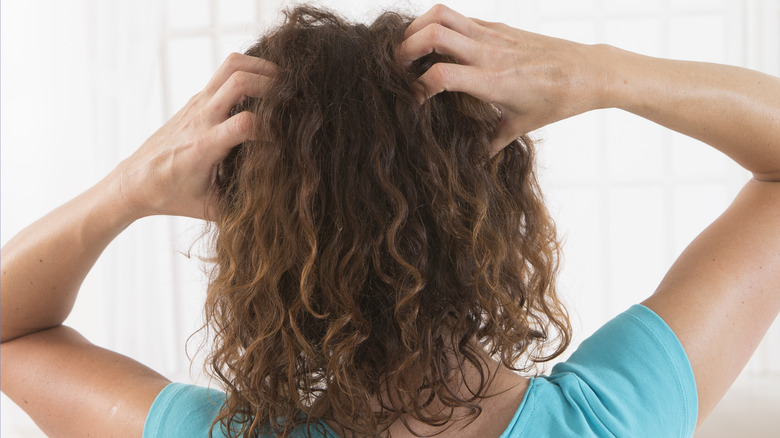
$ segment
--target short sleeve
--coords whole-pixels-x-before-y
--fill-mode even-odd
[[[693,435],[698,415],[698,404],[695,380],[689,360],[681,344],[671,329],[662,318],[645,306],[635,305],[606,324],[580,346],[568,361],[560,363],[553,368],[550,379],[556,379],[573,375],[578,383],[578,394],[587,405],[586,409],[608,430],[617,437],[689,437]]]
[[[197,386],[178,383],[171,383],[160,392],[153,403],[147,416],[143,433],[143,438],[208,438],[212,423],[218,414],[226,399],[225,393],[221,391]],[[328,438],[335,438],[339,436],[324,422],[316,422],[310,429],[305,425],[301,425],[293,429],[290,438],[309,438],[317,436]],[[227,434],[226,428],[221,424],[217,424],[213,430],[212,438],[224,438]],[[261,429],[260,434],[263,438],[276,436],[267,426],[269,430]],[[234,430],[234,435],[239,430],[237,426]]]
[[[160,392],[151,407],[144,426],[143,437],[147,438],[208,437],[211,426],[225,400],[225,394],[221,391],[197,386],[178,383],[171,383]],[[214,438],[220,437],[219,427],[214,428]]]

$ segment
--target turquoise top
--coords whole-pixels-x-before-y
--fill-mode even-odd
[[[532,378],[522,402],[501,438],[529,437],[692,437],[697,420],[698,404],[694,375],[683,347],[667,324],[651,310],[641,305],[635,305],[607,323],[581,345],[568,360],[554,366],[550,375]],[[173,382],[161,391],[151,407],[144,429],[143,437],[208,437],[209,428],[225,398],[222,391]],[[322,427],[310,435],[320,437],[339,437],[324,423],[316,423]],[[301,427],[293,437],[306,437],[305,428]],[[222,437],[219,427],[215,427],[214,438]]]

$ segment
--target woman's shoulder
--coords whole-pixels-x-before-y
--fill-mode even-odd
[[[637,305],[611,320],[582,343],[569,359],[556,365],[550,374],[527,380],[506,370],[499,386],[504,389],[499,395],[483,400],[483,416],[465,428],[451,427],[458,437],[478,430],[476,436],[500,436],[504,438],[532,436],[634,436],[673,436],[688,437],[693,434],[698,411],[695,382],[689,361],[680,343],[666,323],[648,307]],[[149,413],[144,430],[144,437],[206,436],[225,399],[224,391],[172,382],[159,394]],[[318,422],[312,433],[301,429],[298,436],[338,437],[337,433],[325,422]],[[399,422],[392,436],[402,436],[407,429]]]
[[[143,434],[143,438],[162,437],[207,436],[212,424],[225,400],[225,393],[219,390],[193,385],[173,382],[163,388],[154,401],[147,416]]]
[[[682,346],[666,323],[648,307],[637,305],[611,320],[582,343],[569,359],[556,365],[549,376],[542,376],[532,379],[522,404],[502,438],[529,436],[575,436],[690,437],[694,432],[698,411],[695,382],[690,364]]]
[[[171,383],[164,388],[157,397],[151,407],[146,420],[143,434],[143,438],[177,438],[208,437],[213,423],[226,399],[226,395],[222,390],[189,384],[177,383]],[[315,422],[310,429],[305,426],[300,426],[292,433],[291,438],[315,437],[334,438],[339,437],[325,422]],[[212,438],[220,438],[228,436],[227,432],[221,424],[216,424],[213,429]],[[269,430],[264,436],[275,436]]]

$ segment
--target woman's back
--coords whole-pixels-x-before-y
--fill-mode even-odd
[[[387,429],[392,437],[401,438],[414,438],[418,436],[434,435],[446,438],[450,437],[477,438],[489,436],[499,436],[507,429],[518,410],[522,402],[527,389],[529,380],[504,367],[499,363],[488,359],[490,369],[494,370],[496,378],[486,387],[485,393],[493,395],[477,402],[482,410],[479,416],[475,419],[469,418],[469,411],[464,409],[456,410],[453,420],[448,421],[446,425],[437,427],[426,424],[407,415],[394,421]],[[474,387],[480,383],[478,373],[468,373],[468,384],[460,382],[454,386],[461,390],[460,396],[466,398],[469,394],[464,390],[466,386]],[[439,403],[433,403],[429,409],[431,414],[447,408]],[[337,431],[341,428],[335,423],[327,422],[333,430]],[[373,398],[374,407],[378,405],[377,399]]]

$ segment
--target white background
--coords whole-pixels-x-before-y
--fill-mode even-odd
[[[204,84],[229,52],[245,50],[256,36],[279,18],[281,0],[144,0],[112,1],[86,0],[6,0],[2,2],[2,67],[0,237],[3,243],[30,222],[89,187],[138,146]],[[545,128],[533,134],[540,141],[542,184],[566,245],[560,288],[573,313],[577,344],[608,319],[651,294],[670,265],[690,240],[725,208],[749,175],[713,149],[625,113],[610,110],[586,114]],[[170,218],[147,218],[133,225],[110,246],[87,279],[68,323],[95,343],[133,357],[175,380],[204,382],[197,363],[192,368],[185,352],[186,338],[200,326],[205,283],[198,257],[186,258],[203,227],[198,221]],[[606,0],[530,1],[464,0],[447,3],[464,14],[586,43],[604,42],[650,55],[734,64],[780,75],[780,0]],[[780,325],[776,323],[731,391],[696,436],[774,436],[780,425]],[[352,1],[320,1],[354,19],[369,19],[384,8],[398,8],[421,14],[432,2]],[[17,406],[2,396],[2,437],[33,437],[41,434]],[[197,338],[190,343],[190,356],[198,345]]]

